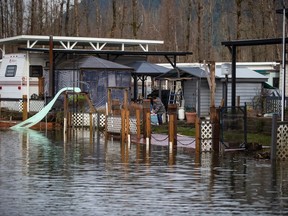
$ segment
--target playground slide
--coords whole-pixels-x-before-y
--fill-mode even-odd
[[[73,88],[74,87],[64,87],[66,88],[62,88],[47,105],[40,111],[28,119],[18,124],[11,127],[9,128],[13,129],[28,128],[38,123],[46,116],[53,106],[59,96],[65,91],[73,91],[77,93],[81,92],[81,89],[77,87]]]

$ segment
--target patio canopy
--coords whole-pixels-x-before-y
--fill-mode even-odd
[[[179,67],[171,69],[169,71],[155,78],[159,80],[165,80],[163,79],[170,80],[175,80],[173,81],[180,80],[186,80],[194,78],[192,77],[201,78],[206,78],[206,75],[205,70],[204,70],[199,67]]]

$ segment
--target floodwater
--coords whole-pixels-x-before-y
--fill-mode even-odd
[[[19,132],[10,130],[0,131],[0,216],[22,215],[20,216],[70,215],[184,215],[288,215],[288,163],[278,163],[272,166],[269,160],[255,160],[252,154],[227,152],[223,155],[217,156],[206,152],[196,164],[194,152],[179,149],[177,154],[169,155],[166,147],[154,146],[148,151],[143,144],[132,144],[130,148],[123,146],[116,140],[105,141],[103,136],[97,136],[91,139],[88,132],[82,131],[75,132],[74,137],[65,142],[61,132],[41,132],[30,130]]]

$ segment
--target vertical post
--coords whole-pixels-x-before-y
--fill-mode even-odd
[[[225,75],[225,91],[224,95],[225,93],[224,98],[224,106],[227,107],[228,101],[227,103],[228,99],[228,75]]]
[[[215,107],[214,106],[211,117],[212,129],[212,149],[213,151],[218,153],[219,151],[219,145],[220,137],[219,139],[220,131],[220,124],[219,115],[220,111],[219,109],[215,109]]]
[[[64,120],[63,128],[64,126],[63,130],[64,136],[64,142],[66,142],[67,136],[67,125],[68,109],[68,101],[67,92],[65,92],[64,97],[64,117],[63,122]]]
[[[126,143],[127,141],[130,146],[130,120],[129,115],[130,117],[130,113],[127,107],[125,110],[125,131]]]
[[[146,146],[146,149],[149,148],[150,150],[151,140],[151,115],[150,111],[145,113],[146,125],[146,145],[148,144],[148,146]]]
[[[211,62],[210,71],[211,88],[210,91],[211,91],[210,98],[210,105],[211,107],[215,107],[215,62]]]
[[[173,145],[171,147],[172,150],[176,148],[177,146],[177,104],[168,104],[168,108],[169,122],[169,136],[168,134],[169,140],[168,138],[169,145]],[[170,147],[169,148],[170,150]]]
[[[199,118],[197,117],[196,116],[195,129],[195,161],[196,163],[200,163],[201,146],[201,122]]]
[[[112,92],[111,88],[108,88],[107,101],[107,111],[106,115],[109,115],[111,113],[111,109],[112,105],[111,106],[112,98],[111,96]]]
[[[133,77],[134,83],[134,99],[136,102],[138,95],[138,82],[136,73]]]
[[[140,105],[137,105],[136,110],[136,119],[137,135],[137,139],[140,139],[141,137],[141,116]]]
[[[49,40],[49,84],[50,82],[49,89],[49,96],[54,96],[55,87],[54,70],[54,65],[53,48],[53,37],[54,36],[50,35]]]
[[[285,98],[286,92],[285,94],[286,83],[285,78],[286,80],[286,9],[284,4],[283,7],[283,26],[282,51],[282,86],[282,95],[281,105],[282,103],[281,110],[281,121],[284,121],[285,117]]]
[[[23,105],[22,118],[23,121],[27,119],[28,118],[27,103],[27,95],[23,95],[22,97],[23,101]]]
[[[273,114],[272,119],[272,129],[271,146],[271,161],[274,161],[276,159],[277,153],[277,114]]]
[[[234,107],[235,107],[236,91],[236,46],[232,46],[232,62],[231,79],[231,106]]]
[[[123,107],[121,110],[121,143],[125,143],[126,139],[126,135],[125,120],[125,110]]]
[[[151,101],[148,99],[144,99],[143,102],[143,135],[146,140],[147,136],[147,124],[149,124],[146,120],[147,120],[146,116],[148,112],[150,114],[151,111],[150,110]],[[150,126],[151,128],[151,118],[150,120]]]

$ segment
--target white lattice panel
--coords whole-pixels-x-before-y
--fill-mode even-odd
[[[1,102],[1,107],[4,108],[5,108],[12,111],[17,111],[22,112],[23,109],[22,104],[22,100],[18,100],[20,101],[1,101],[0,104]]]
[[[121,133],[121,117],[109,116],[107,120],[107,128],[108,132],[117,133]],[[130,132],[131,134],[135,134],[137,131],[136,122],[136,118],[130,118],[130,123],[129,121],[130,127]]]
[[[279,125],[277,129],[277,158],[281,160],[287,160],[288,158],[288,125],[281,124],[283,125]]]
[[[212,151],[212,125],[210,121],[202,121],[201,124],[201,151],[203,152],[208,151]]]
[[[107,125],[108,123],[107,128],[108,132],[117,133],[121,133],[121,117],[109,116],[107,119]]]
[[[30,100],[30,105],[29,110],[33,112],[38,112],[43,109],[45,105],[44,100]]]

